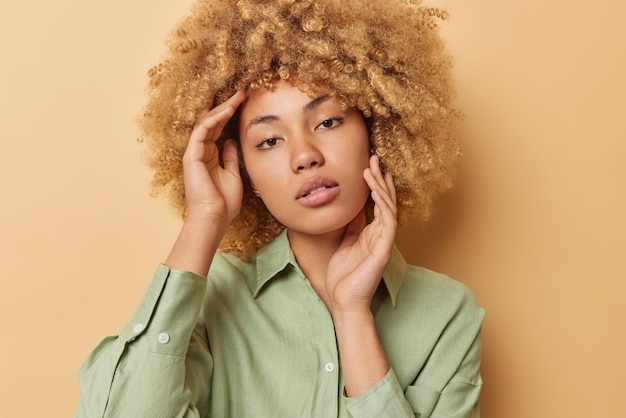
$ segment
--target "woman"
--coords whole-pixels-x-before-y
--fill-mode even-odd
[[[449,132],[452,119],[449,62],[437,35],[434,19],[442,14],[413,2],[315,1],[258,1],[200,0],[172,36],[172,53],[151,72],[150,98],[142,124],[151,155],[156,190],[165,192],[185,217],[181,232],[164,264],[159,267],[135,316],[119,335],[104,339],[81,369],[81,402],[75,416],[174,417],[352,417],[461,416],[478,415],[481,310],[465,286],[436,273],[406,264],[394,246],[397,220],[416,213],[426,220],[434,193],[448,187],[459,148]]]

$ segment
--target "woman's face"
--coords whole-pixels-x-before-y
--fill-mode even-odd
[[[239,125],[240,141],[244,162],[252,184],[268,209],[277,220],[294,232],[318,235],[338,230],[344,227],[363,209],[370,192],[363,178],[363,171],[368,167],[369,155],[369,145],[368,132],[361,113],[353,108],[342,110],[340,102],[330,95],[322,94],[314,99],[289,83],[281,80],[273,91],[262,88],[250,91],[242,107]]]

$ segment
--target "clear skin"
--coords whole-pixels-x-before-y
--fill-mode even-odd
[[[367,130],[361,113],[354,109],[343,110],[338,100],[328,94],[313,98],[282,80],[274,90],[260,89],[246,93],[238,92],[227,101],[201,115],[191,135],[183,160],[186,199],[189,210],[181,231],[165,263],[172,268],[185,270],[206,276],[220,241],[228,225],[241,209],[242,188],[235,141],[227,140],[223,154],[224,166],[220,166],[215,142],[234,113],[241,105],[240,140],[245,164],[253,186],[268,209],[288,230],[290,244],[300,267],[329,310],[335,325],[347,396],[355,397],[364,393],[386,375],[390,367],[378,337],[370,304],[391,254],[397,227],[395,190],[391,176],[382,174],[377,157],[370,157]],[[370,193],[375,204],[373,221],[367,225],[363,208]],[[321,185],[327,187],[302,199],[302,195]]]

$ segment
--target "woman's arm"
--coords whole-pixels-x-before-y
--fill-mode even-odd
[[[178,270],[172,270],[161,264],[157,270],[137,310],[130,321],[118,335],[105,338],[91,353],[80,369],[80,402],[75,414],[75,418],[110,417],[201,417],[200,413],[208,408],[210,391],[204,390],[212,371],[212,357],[200,327],[194,332],[207,283],[205,277]]]
[[[345,394],[349,397],[360,397],[388,375],[390,367],[376,330],[373,315],[370,309],[372,298],[381,280],[383,272],[390,258],[395,238],[397,225],[396,216],[397,212],[395,189],[391,176],[382,174],[377,157],[371,157],[370,168],[364,171],[364,177],[372,192],[372,197],[375,204],[373,221],[366,226],[364,213],[349,224],[342,243],[330,261],[327,274],[326,285],[331,303],[331,310],[336,332],[345,384]],[[410,413],[405,404],[400,407],[403,413]]]
[[[81,401],[75,417],[111,417],[115,416],[150,417],[203,417],[209,407],[210,399],[209,383],[213,367],[213,361],[202,325],[197,323],[206,287],[206,276],[220,241],[229,223],[237,214],[241,206],[242,188],[234,141],[230,140],[225,145],[223,156],[224,165],[220,167],[218,150],[215,142],[245,96],[244,92],[238,92],[231,98],[200,117],[191,135],[183,160],[186,200],[188,212],[180,233],[164,265],[159,267],[134,317],[119,335],[105,338],[91,354],[80,370]]]
[[[245,97],[245,92],[239,91],[228,100],[211,110],[199,119],[192,133],[183,158],[185,196],[188,212],[181,231],[166,261],[169,267],[193,272],[203,276],[207,275],[213,257],[229,223],[233,220],[240,210],[243,190],[240,174],[236,146],[233,140],[226,141],[223,152],[223,168],[219,162],[219,153],[216,143],[223,129]]]
[[[471,416],[478,417],[477,398],[480,391],[480,327],[484,313],[478,306],[468,289],[460,293],[459,306],[433,350],[438,354],[432,356],[437,373],[426,373],[425,377],[437,375],[439,380],[423,382],[419,379],[404,390],[390,366],[378,335],[370,306],[374,294],[381,280],[385,268],[390,259],[396,231],[396,199],[395,190],[391,177],[381,173],[376,157],[372,157],[369,168],[363,175],[371,190],[375,205],[373,222],[365,226],[365,216],[358,217],[348,226],[343,242],[329,263],[326,284],[331,301],[331,310],[336,332],[345,384],[346,407],[353,418],[396,417],[466,417]]]

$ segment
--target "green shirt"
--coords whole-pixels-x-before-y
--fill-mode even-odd
[[[118,335],[105,338],[94,350],[81,368],[80,378],[81,398],[75,417],[196,417],[233,418],[250,417],[455,417],[478,416],[477,401],[482,382],[479,374],[480,354],[480,330],[484,313],[466,286],[447,277],[422,268],[407,265],[395,247],[372,305],[378,334],[391,366],[389,373],[362,396],[347,399],[343,391],[343,379],[332,318],[327,309],[299,268],[290,249],[287,234],[283,233],[259,251],[254,259],[246,263],[231,254],[217,253],[207,278],[190,273],[159,266],[143,300],[129,324]]]

